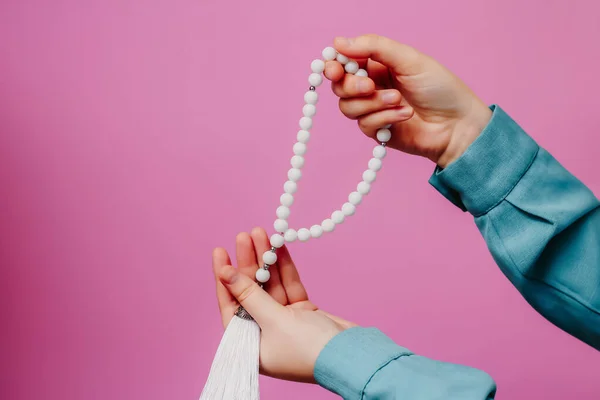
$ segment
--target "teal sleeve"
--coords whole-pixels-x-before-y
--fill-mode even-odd
[[[407,349],[398,345],[376,328],[355,327],[342,332],[333,338],[320,353],[316,363],[314,375],[318,384],[348,400],[402,399],[421,400],[443,399],[448,400],[486,400],[494,398],[496,388],[493,380],[488,374],[474,368],[438,361],[415,355]]]
[[[460,158],[443,170],[437,168],[429,182],[447,198],[463,210],[471,213],[494,259],[502,271],[528,302],[550,322],[600,351],[600,203],[593,193],[529,136],[499,106],[494,106],[492,119],[482,133]]]
[[[592,346],[600,350],[600,203],[593,193],[532,139],[499,106],[492,106],[493,115],[487,127],[463,155],[444,170],[437,168],[430,180],[431,184],[457,207],[472,214],[496,262],[507,277],[533,307],[555,325]],[[319,384],[346,399],[479,400],[494,399],[496,388],[494,382],[486,373],[469,367],[437,361],[416,355],[398,345],[375,328],[352,328],[334,337],[319,355],[315,368],[315,379]]]

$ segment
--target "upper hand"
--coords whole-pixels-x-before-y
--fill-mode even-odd
[[[217,287],[217,296],[224,326],[226,327],[240,304],[249,312],[261,328],[260,359],[260,370],[263,374],[277,378],[303,382],[314,382],[313,373],[317,357],[329,340],[342,331],[356,325],[318,309],[309,299],[290,254],[285,246],[278,250],[278,262],[270,267],[271,276],[264,290],[252,279],[262,262],[257,255],[261,255],[271,247],[266,232],[262,229],[254,229],[251,234],[242,233],[237,236],[236,243],[237,268],[233,267],[226,250],[219,248],[213,252],[213,266]]]
[[[375,35],[365,35],[353,39],[337,38],[334,43],[336,49],[341,53],[359,62],[369,73],[369,78],[346,74],[338,61],[328,61],[324,75],[331,80],[334,93],[340,97],[339,108],[349,118],[358,120],[359,128],[370,137],[375,137],[376,131],[385,125],[392,124],[392,139],[387,143],[390,147],[409,153],[426,157],[443,167],[458,158],[483,130],[491,117],[491,110],[462,81],[434,59],[410,47],[387,38]]]

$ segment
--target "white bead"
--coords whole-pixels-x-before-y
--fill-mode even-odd
[[[292,181],[296,182],[301,179],[302,174],[300,169],[295,168],[291,168],[288,172],[288,179]]]
[[[335,223],[330,219],[325,219],[321,224],[321,226],[324,232],[332,232],[335,228]]]
[[[316,91],[310,91],[310,90],[305,93],[304,98],[305,103],[309,104],[313,104],[313,105],[317,104],[318,100],[318,95]]]
[[[284,234],[284,238],[286,242],[294,242],[297,238],[297,234],[296,230],[292,229],[288,229]]]
[[[297,132],[297,138],[298,142],[303,143],[305,144],[309,142],[310,137],[310,133],[309,131],[301,130]]]
[[[327,61],[330,61],[336,59],[337,53],[337,51],[332,47],[326,47],[322,52],[323,59]]]
[[[356,73],[355,75],[358,76],[363,77],[367,77],[368,75],[367,71],[364,69],[359,69]]]
[[[319,59],[316,59],[311,62],[311,69],[313,73],[323,73],[324,69],[325,69],[325,65],[324,61]]]
[[[307,150],[307,146],[305,143],[301,142],[296,142],[293,147],[293,151],[295,155],[303,156],[306,152]],[[301,131],[299,132],[303,132],[305,131]]]
[[[381,159],[375,158],[373,158],[369,160],[368,164],[368,168],[373,171],[377,172],[378,171],[382,168],[382,163]]]
[[[339,62],[343,65],[349,62],[351,60],[348,57],[340,53],[337,54],[336,60]]]
[[[290,214],[290,210],[289,207],[282,205],[276,209],[276,214],[277,218],[282,219],[286,219],[288,218]]]
[[[305,242],[309,240],[311,236],[311,235],[310,231],[306,228],[302,228],[298,230],[298,238],[300,241]]]
[[[369,183],[362,181],[364,182],[360,182],[357,186],[357,190],[361,195],[365,195],[369,193],[370,191],[371,186]]]
[[[322,236],[323,232],[323,228],[319,225],[313,225],[310,229],[310,233],[313,238],[318,238]]]
[[[321,74],[317,73],[313,73],[309,75],[308,81],[311,86],[318,87],[323,82],[323,78]]]
[[[376,179],[376,175],[377,175],[375,171],[369,169],[364,171],[362,176],[364,181],[368,183],[371,183],[375,181]]]
[[[301,169],[304,165],[305,162],[304,157],[296,155],[292,157],[290,162],[292,167],[297,169]]]
[[[280,248],[284,245],[285,241],[284,237],[280,234],[273,234],[270,238],[270,242],[271,246],[276,248]]]
[[[362,200],[362,194],[356,191],[351,193],[350,194],[348,197],[349,202],[355,206],[360,204]]]
[[[356,208],[354,205],[348,202],[346,203],[344,203],[341,210],[345,216],[351,216],[355,214]]]
[[[303,110],[303,115],[307,117],[313,117],[316,113],[316,106],[313,104],[305,104],[303,107],[302,112]]]
[[[297,190],[298,187],[296,182],[292,181],[286,181],[284,184],[284,191],[285,193],[294,194]]]
[[[276,253],[269,250],[264,253],[263,254],[262,259],[264,264],[271,265],[275,264],[276,260],[277,262],[277,257]]]
[[[286,220],[282,219],[276,219],[273,225],[276,232],[285,232],[288,228],[288,223]]]
[[[309,130],[312,128],[313,122],[311,118],[307,117],[302,117],[299,121],[299,125],[302,130]]]
[[[354,61],[349,61],[345,66],[345,71],[351,74],[355,74],[359,69],[359,67],[358,63]]]
[[[378,159],[383,159],[386,155],[387,151],[385,147],[380,145],[377,145],[373,150],[373,156]]]
[[[331,220],[336,224],[340,224],[344,222],[345,216],[343,212],[339,210],[337,210],[333,212],[331,216]]]
[[[386,128],[382,128],[377,131],[377,140],[384,143],[389,141],[391,137],[391,132],[390,130]]]
[[[270,274],[269,270],[263,269],[264,268],[259,268],[256,272],[255,276],[257,281],[261,283],[266,283],[270,278]]]
[[[293,203],[294,201],[294,196],[288,193],[285,193],[280,196],[280,201],[281,205],[289,208]]]

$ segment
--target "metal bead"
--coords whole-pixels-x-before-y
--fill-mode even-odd
[[[275,253],[277,249],[276,247],[272,246],[270,250],[271,252]]]
[[[310,91],[314,91],[317,89],[313,86],[310,86],[309,89]]]
[[[266,270],[269,270],[270,266],[271,265],[265,264],[264,264],[262,268]]]
[[[253,319],[251,315],[241,306],[236,310],[235,315],[236,316],[242,319],[252,321]]]
[[[382,142],[379,144],[383,147],[386,147],[386,142]]]

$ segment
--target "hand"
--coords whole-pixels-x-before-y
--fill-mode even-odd
[[[269,269],[271,277],[264,291],[253,279],[256,271],[261,263],[257,256],[262,254],[270,248],[269,240],[264,229],[254,229],[251,235],[244,233],[239,234],[236,239],[237,268],[233,267],[226,250],[218,248],[213,251],[213,268],[216,280],[218,301],[224,327],[226,327],[240,304],[252,315],[261,328],[260,359],[260,372],[271,377],[293,381],[314,383],[313,372],[318,355],[325,346],[336,334],[356,325],[318,309],[314,304],[310,302],[295,265],[285,246],[278,250],[278,262]]]
[[[458,78],[438,62],[410,47],[387,38],[375,35],[366,35],[352,39],[336,38],[334,45],[339,52],[358,61],[369,73],[369,78],[345,74],[342,65],[336,61],[327,62],[325,76],[331,80],[334,93],[340,97],[339,107],[347,117],[358,120],[359,128],[370,137],[375,137],[377,129],[391,123],[392,137],[389,146],[407,153],[425,156],[444,168],[459,157],[483,130],[491,117],[491,110]]]

